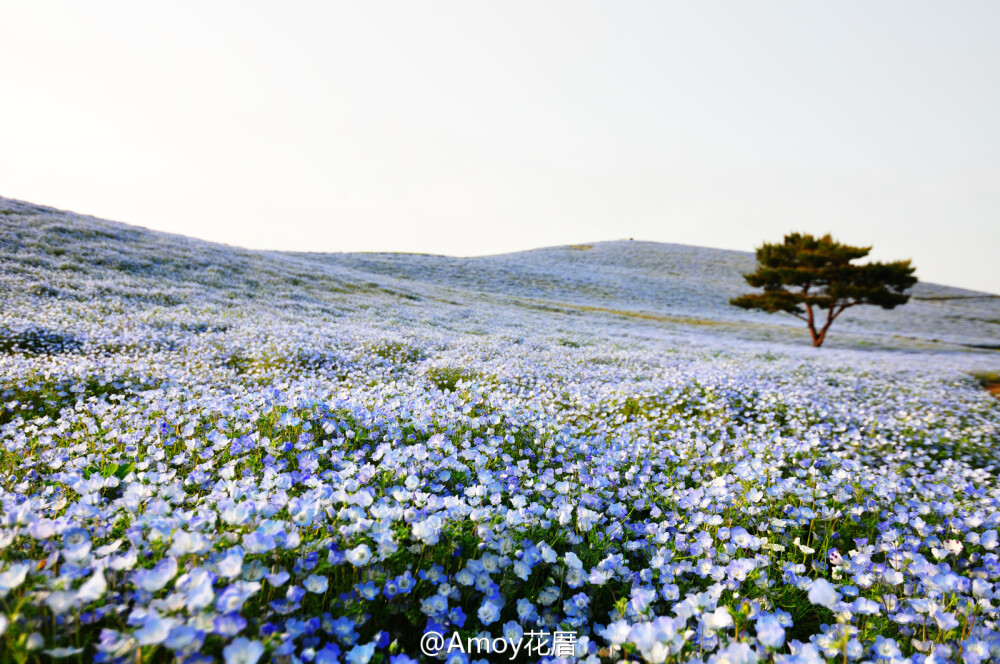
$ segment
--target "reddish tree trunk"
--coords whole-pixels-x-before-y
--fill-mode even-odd
[[[815,325],[815,321],[813,309],[811,303],[806,303],[808,329],[809,329],[814,347],[820,347],[824,341],[826,330],[829,326],[829,321],[820,332],[817,332]]]

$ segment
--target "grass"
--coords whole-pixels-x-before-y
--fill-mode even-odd
[[[425,374],[438,390],[449,392],[454,392],[461,382],[471,383],[479,377],[477,373],[469,371],[457,367],[441,366],[428,368]]]
[[[978,371],[971,374],[977,380],[982,387],[987,388],[994,386],[1000,385],[1000,372],[996,371]]]

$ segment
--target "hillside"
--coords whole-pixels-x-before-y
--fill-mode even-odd
[[[750,253],[659,243],[622,241],[546,248],[512,254],[467,258],[411,254],[348,253],[322,254],[252,251],[139,228],[0,197],[0,290],[10,305],[21,302],[43,310],[67,301],[83,302],[96,297],[163,306],[246,303],[272,311],[316,311],[331,314],[352,310],[370,299],[403,308],[424,301],[423,313],[449,317],[462,312],[462,307],[487,305],[573,315],[587,314],[678,327],[711,327],[722,334],[796,341],[799,322],[787,316],[745,312],[728,305],[728,298],[746,290],[741,274],[754,268]],[[928,348],[1000,347],[1000,297],[920,282],[907,306],[888,312],[867,306],[847,311],[833,332],[832,343],[855,342],[893,345],[916,340]]]
[[[250,251],[179,237],[5,199],[0,202],[0,656],[2,662],[333,662],[406,664],[438,660],[425,635],[477,635],[512,651],[528,631],[570,634],[575,662],[802,664],[830,660],[924,661],[926,652],[988,654],[1000,644],[992,598],[1000,597],[1000,456],[1000,402],[982,388],[1000,373],[996,344],[997,298],[922,284],[913,303],[891,314],[860,313],[842,325],[827,347],[814,350],[795,320],[749,314],[725,304],[753,262],[749,254],[653,243],[611,242],[474,258],[377,254],[298,254]],[[555,661],[534,651],[513,661]]]

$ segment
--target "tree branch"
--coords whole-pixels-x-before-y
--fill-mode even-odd
[[[850,303],[845,303],[841,305],[837,311],[832,315],[831,322],[836,319],[844,310],[857,304],[857,302],[848,302]]]

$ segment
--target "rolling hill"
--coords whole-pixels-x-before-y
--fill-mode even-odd
[[[574,317],[585,316],[635,325],[704,330],[753,339],[805,342],[799,321],[786,316],[747,312],[728,306],[728,298],[747,289],[740,275],[754,268],[751,253],[663,243],[620,241],[545,248],[509,254],[466,258],[416,254],[362,253],[299,253],[247,250],[154,231],[0,197],[0,291],[5,299],[8,325],[17,317],[31,318],[31,312],[71,310],[70,304],[100,299],[170,308],[185,305],[259,308],[272,311],[337,315],[381,305],[424,318],[476,318],[474,312],[485,306],[494,314],[530,311]],[[907,306],[889,312],[868,306],[847,311],[832,332],[831,343],[948,350],[967,348],[994,349],[1000,347],[1000,296],[920,282]]]

